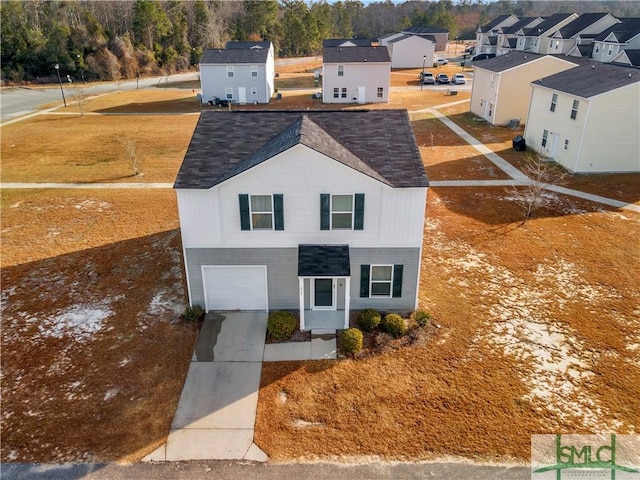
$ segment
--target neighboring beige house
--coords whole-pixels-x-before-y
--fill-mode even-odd
[[[640,172],[640,69],[620,65],[593,62],[532,82],[533,91],[524,135],[528,147],[542,155],[554,160],[570,171],[578,173]]]
[[[386,42],[385,45],[388,48],[391,59],[391,68],[419,68],[423,66],[432,67],[435,59],[435,42],[419,35],[411,35],[403,34]]]
[[[489,44],[485,44],[481,49],[483,53],[496,53],[496,55],[503,55],[515,49],[517,41],[515,37],[516,32],[524,28],[531,28],[543,22],[543,18],[539,17],[525,17],[520,19],[512,25],[508,26],[500,27],[496,30],[495,45],[491,45],[493,37],[489,37]]]
[[[552,15],[546,18],[542,22],[535,26],[530,28],[523,28],[514,34],[517,39],[516,44],[516,50],[543,54],[553,53],[550,51],[551,43],[551,36],[561,28],[569,24],[579,16],[575,13],[568,14],[564,13]]]
[[[502,15],[489,22],[489,23],[478,28],[476,32],[476,40],[474,54],[485,53],[495,53],[495,49],[488,51],[483,50],[486,48],[496,44],[498,34],[501,28],[513,25],[519,21],[515,15]],[[490,40],[491,37],[494,40]]]
[[[530,82],[566,70],[574,68],[577,64],[565,59],[552,56],[521,52],[510,52],[510,53],[482,61],[475,66],[471,100],[471,112],[485,119],[493,125],[505,125],[516,119],[520,122],[524,122],[527,116],[531,94]]]
[[[389,95],[391,62],[388,49],[382,46],[378,47],[349,46],[347,47],[332,47],[324,48],[322,81],[323,89],[323,103],[385,103],[389,101]]]

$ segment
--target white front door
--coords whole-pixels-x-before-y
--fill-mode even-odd
[[[244,87],[238,87],[238,103],[241,104],[246,104],[246,88]]]
[[[366,88],[365,86],[361,86],[359,87],[358,88],[358,103],[361,104],[366,103]]]
[[[336,310],[336,296],[335,279],[331,278],[316,278],[312,280],[312,310]]]
[[[552,133],[553,137],[551,147],[550,154],[550,158],[554,158],[555,160],[560,139],[560,135],[556,132],[557,133]]]

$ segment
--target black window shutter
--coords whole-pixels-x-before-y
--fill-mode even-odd
[[[283,200],[283,194],[273,194],[274,212],[274,230],[284,230],[284,223]]]
[[[392,297],[396,298],[402,296],[402,291],[403,269],[403,265],[394,265]]]
[[[330,230],[330,194],[320,194],[320,230]]]
[[[370,265],[361,265],[361,272],[360,293],[360,297],[369,297],[369,291],[370,269]]]
[[[241,230],[251,230],[250,214],[249,205],[249,198],[248,194],[239,194],[240,221],[241,226]]]
[[[364,226],[364,206],[365,194],[361,193],[355,195],[355,207],[354,214],[355,212],[354,223],[354,230],[363,230]]]

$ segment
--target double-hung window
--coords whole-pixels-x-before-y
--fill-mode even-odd
[[[384,96],[384,87],[377,87],[377,98],[383,98]]]
[[[258,66],[254,65],[250,66],[251,77],[255,77],[254,78],[258,77]]]
[[[551,102],[550,109],[551,112],[555,112],[556,107],[557,103],[557,99],[558,97],[556,93],[552,94],[552,98]]]
[[[341,77],[344,76],[344,66],[342,65],[338,65],[337,68],[337,76]]]
[[[263,195],[258,195],[240,194],[239,198],[241,230],[284,230],[283,199],[283,194]]]
[[[339,98],[340,94],[340,89],[336,87],[336,88],[333,89],[333,97],[335,98]]]
[[[577,100],[573,100],[572,110],[571,111],[570,118],[572,119],[576,119],[578,111],[579,103],[579,101]]]
[[[234,66],[227,66],[227,77],[231,78],[234,77]]]
[[[542,142],[541,143],[542,147],[546,147],[548,141],[548,137],[549,133],[547,129],[543,130]]]
[[[232,100],[233,98],[233,89],[231,88],[225,88],[225,93],[227,101],[228,100]]]
[[[320,223],[321,230],[364,230],[364,194],[339,194],[335,195],[329,194],[320,194]]]
[[[341,90],[341,98],[347,98],[347,88],[345,87],[344,86]]]
[[[377,298],[397,298],[402,296],[403,265],[390,265],[379,264],[377,265],[361,265],[360,272],[360,297]]]

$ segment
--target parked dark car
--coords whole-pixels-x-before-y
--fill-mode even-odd
[[[493,58],[497,55],[494,53],[481,53],[472,57],[471,60],[473,62],[480,60],[484,60],[486,59]]]
[[[225,99],[221,99],[217,97],[213,97],[215,98],[207,103],[213,106],[213,105],[221,107],[226,107],[233,103],[233,101],[231,100]]]
[[[443,84],[447,84],[450,82],[449,77],[445,74],[441,73],[436,76],[436,83]]]

